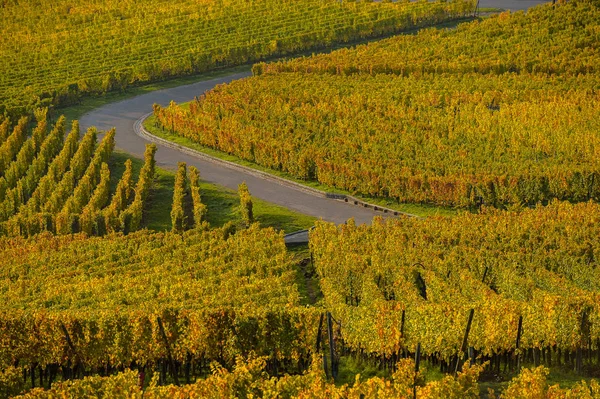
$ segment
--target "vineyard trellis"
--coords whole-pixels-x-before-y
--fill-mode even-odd
[[[366,38],[379,36],[468,16],[473,8],[473,0],[457,0],[449,2],[340,2],[336,0],[288,0],[284,1],[262,0],[243,2],[228,0],[219,2],[182,0],[166,3],[155,0],[142,3],[117,1],[90,4],[85,1],[60,1],[42,4],[9,2],[0,8],[0,19],[7,22],[0,27],[0,50],[5,60],[0,67],[0,114],[6,113],[13,119],[38,107],[61,106],[79,103],[86,96],[103,94],[110,91],[121,91],[132,85],[205,72],[221,67],[238,65],[274,56],[280,56]]]

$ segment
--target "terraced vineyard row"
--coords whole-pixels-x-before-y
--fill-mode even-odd
[[[37,389],[17,398],[37,399],[59,397],[66,397],[85,394],[94,397],[100,396],[118,399],[125,398],[202,398],[250,398],[254,397],[267,398],[324,398],[328,397],[341,398],[406,398],[411,397],[415,380],[421,384],[422,378],[414,374],[412,361],[403,362],[398,372],[391,378],[387,379],[376,377],[357,382],[351,389],[346,385],[339,387],[326,379],[316,359],[311,370],[304,375],[286,376],[279,378],[270,377],[264,372],[266,364],[265,359],[253,357],[247,361],[240,359],[232,372],[220,366],[215,366],[213,375],[189,385],[178,387],[172,385],[164,387],[156,386],[156,379],[143,391],[138,384],[138,377],[132,370],[109,377],[93,377],[74,382],[57,384],[49,391]],[[481,368],[474,367],[455,378],[449,377],[441,381],[430,382],[417,387],[419,398],[470,399],[477,399],[477,377]]]
[[[595,0],[576,0],[556,5],[546,4],[531,8],[526,12],[505,12],[480,21],[461,24],[455,29],[449,30],[431,28],[420,30],[416,36],[400,35],[348,49],[341,49],[330,53],[297,58],[287,61],[257,64],[253,69],[256,75],[283,72],[298,72],[316,74],[352,75],[357,74],[389,74],[402,76],[446,73],[456,75],[473,73],[499,75],[507,73],[573,76],[600,73],[600,49],[598,45],[600,30],[598,14],[599,3]]]
[[[237,356],[255,352],[296,370],[297,364],[307,364],[310,348],[314,345],[318,319],[318,311],[301,306],[291,257],[286,251],[282,234],[254,225],[233,235],[226,229],[196,229],[186,233],[153,233],[145,230],[125,235],[118,234],[88,239],[83,235],[53,236],[45,233],[31,239],[17,238],[0,240],[0,315],[0,369],[24,366],[34,375],[42,372],[47,385],[61,371],[63,379],[85,374],[132,367],[154,369],[158,367],[176,379],[185,368],[188,381],[191,367],[197,370],[211,360],[232,364]]]
[[[174,104],[167,108],[154,108],[159,125],[205,145],[302,179],[313,180],[358,194],[393,198],[400,202],[414,202],[474,208],[482,204],[502,207],[560,200],[583,201],[600,199],[600,148],[598,94],[600,79],[596,66],[600,65],[599,36],[600,7],[597,1],[582,0],[555,6],[543,5],[524,13],[504,14],[481,21],[462,24],[455,30],[428,29],[413,36],[403,35],[349,49],[287,62],[254,65],[255,77],[218,87],[184,109]]]
[[[0,19],[7,22],[0,27],[0,50],[4,61],[0,67],[0,113],[7,112],[13,117],[38,106],[66,105],[78,102],[82,96],[123,89],[133,84],[204,72],[222,66],[238,65],[271,56],[288,54],[324,46],[387,34],[465,16],[475,8],[472,0],[454,0],[450,2],[385,2],[381,3],[327,0],[278,1],[266,0],[243,2],[230,0],[204,1],[179,0],[165,3],[156,0],[142,3],[131,1],[71,1],[61,0],[50,3],[6,3],[0,10]]]
[[[211,91],[184,110],[175,105],[165,108],[155,107],[155,115],[162,126],[196,142],[302,179],[318,181],[327,185],[372,196],[390,197],[402,202],[422,202],[471,208],[480,203],[497,206],[546,202],[554,198],[577,201],[600,200],[600,98],[595,88],[600,86],[600,77],[553,78],[512,74],[499,76],[480,75],[404,77],[374,76],[343,77],[292,73],[283,73],[238,81]]]
[[[134,398],[165,399],[198,397],[207,398],[248,398],[252,397],[273,398],[309,398],[319,399],[327,397],[346,399],[368,398],[391,399],[417,397],[423,399],[479,399],[480,388],[477,379],[482,367],[468,367],[455,377],[447,376],[441,380],[424,382],[422,373],[414,373],[414,363],[406,358],[398,364],[398,370],[389,378],[375,377],[357,380],[352,387],[345,385],[339,386],[327,380],[316,358],[311,370],[303,375],[270,377],[265,373],[266,365],[265,358],[252,358],[245,360],[238,360],[232,372],[220,366],[214,366],[214,373],[205,379],[180,387],[172,386],[157,386],[155,376],[144,389],[139,384],[147,383],[151,376],[141,375],[130,370],[108,377],[87,377],[81,380],[56,383],[49,391],[38,388],[16,398],[25,399],[38,399],[84,395],[91,397],[109,397],[117,399]],[[600,385],[597,380],[579,382],[568,388],[562,388],[547,381],[548,369],[539,367],[534,369],[525,369],[510,381],[502,396],[490,395],[490,398],[506,399],[519,398],[592,399],[600,395]],[[17,393],[20,385],[19,378],[9,379],[10,387]]]
[[[463,214],[454,218],[402,219],[376,222],[371,226],[320,224],[310,234],[310,245],[327,308],[340,323],[345,344],[352,350],[388,357],[404,352],[414,352],[418,342],[422,345],[423,354],[450,363],[460,350],[470,310],[475,309],[467,345],[484,358],[496,357],[506,359],[507,355],[523,354],[533,350],[546,354],[559,364],[574,361],[576,352],[583,351],[588,362],[595,362],[600,349],[600,273],[597,264],[600,251],[600,205],[589,203],[575,205],[555,202],[545,207],[518,211],[487,210],[481,214]],[[522,318],[522,334],[519,333],[519,318]]]
[[[110,190],[110,171],[107,163],[114,148],[114,129],[105,133],[98,145],[96,128],[90,128],[80,140],[79,124],[75,120],[69,133],[65,136],[65,117],[60,117],[53,127],[49,126],[45,109],[40,109],[36,112],[37,124],[29,136],[27,127],[28,119],[23,116],[11,132],[6,119],[2,126],[0,153],[0,230],[3,235],[18,236],[27,236],[46,231],[61,234],[84,232],[90,235],[99,235],[115,231],[135,231],[141,227],[144,206],[154,178],[154,155],[156,148],[153,144],[146,148],[145,162],[136,185],[134,186],[130,160],[126,164],[126,169],[112,197]]]

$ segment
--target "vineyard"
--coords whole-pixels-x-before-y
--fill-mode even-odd
[[[124,235],[119,234],[87,239],[85,235],[55,236],[44,234],[31,239],[7,238],[0,240],[2,287],[0,363],[4,369],[10,366],[27,368],[33,385],[48,386],[60,372],[63,379],[95,373],[105,374],[125,368],[160,369],[162,382],[166,377],[189,382],[212,360],[231,365],[237,356],[252,353],[271,357],[273,367],[292,370],[308,362],[309,348],[315,340],[318,311],[300,306],[291,259],[286,250],[282,235],[271,229],[261,229],[255,226],[232,235],[228,229],[194,230],[184,234],[141,231]]]
[[[463,17],[474,12],[474,1],[454,0],[450,2],[363,2],[328,0],[277,1],[263,0],[244,2],[230,0],[208,1],[181,0],[168,2],[152,1],[141,3],[133,1],[71,1],[61,0],[49,3],[4,1],[0,10],[0,53],[3,57],[0,73],[0,113],[8,113],[12,119],[36,107],[61,106],[77,103],[82,97],[121,90],[136,84],[204,72],[220,67],[238,65],[258,60],[397,32]]]
[[[600,41],[600,0],[560,0],[515,13],[475,16],[475,0],[406,1],[302,0],[178,0],[174,1],[60,0],[52,2],[0,0],[0,303],[0,397],[40,398],[100,397],[113,398],[391,398],[600,399]],[[192,75],[197,83],[95,109],[134,86]],[[395,207],[408,206],[446,210],[453,216],[398,217]],[[314,217],[359,218],[381,211],[371,224],[314,222]],[[251,78],[246,72],[213,78],[217,69],[253,63]],[[197,89],[213,88],[188,103],[151,103],[192,97]],[[125,152],[142,153],[143,140],[157,140],[165,149],[146,143],[143,159],[131,159]],[[327,51],[293,59],[285,57],[319,50]],[[152,131],[140,133],[142,122]]]
[[[351,387],[344,385],[339,387],[327,380],[322,371],[315,367],[305,374],[300,376],[269,377],[265,370],[266,362],[264,358],[252,358],[247,361],[237,361],[233,372],[213,364],[213,374],[204,380],[199,380],[193,384],[180,387],[171,386],[163,387],[158,386],[155,376],[143,392],[139,385],[140,379],[147,380],[146,376],[141,377],[132,370],[109,377],[87,377],[82,380],[56,384],[48,391],[38,388],[18,398],[27,399],[37,399],[61,397],[71,397],[75,395],[89,395],[94,397],[129,398],[188,398],[193,397],[218,398],[313,398],[318,399],[329,397],[354,399],[363,398],[397,399],[410,397],[416,392],[417,397],[425,399],[474,399],[479,397],[479,389],[477,381],[481,368],[476,366],[467,368],[456,377],[449,376],[439,381],[435,381],[424,384],[422,380],[422,373],[414,373],[414,364],[410,360],[399,363],[397,372],[388,380],[377,377],[358,381]],[[549,370],[541,368],[526,369],[511,381],[503,395],[490,397],[502,399],[523,398],[596,398],[600,393],[600,386],[596,381],[576,383],[571,389],[562,389],[555,385],[551,385],[545,380]]]
[[[70,392],[121,392],[148,397],[177,397],[225,395],[236,397],[323,397],[330,393],[343,398],[376,397],[410,397],[415,390],[419,398],[454,398],[479,397],[478,375],[519,369],[522,363],[593,371],[600,360],[600,277],[595,266],[599,250],[600,208],[599,204],[555,202],[545,207],[507,212],[490,208],[478,214],[465,213],[453,218],[375,220],[372,226],[318,222],[310,235],[310,252],[324,297],[322,304],[304,307],[298,287],[296,266],[279,233],[253,225],[233,233],[230,227],[211,229],[202,224],[190,230],[158,233],[145,230],[94,238],[81,234],[57,236],[45,232],[32,238],[0,238],[0,332],[0,392],[20,393],[25,386],[36,387],[26,397],[52,397]],[[502,398],[512,398],[511,392],[541,392],[552,397],[597,397],[597,381],[581,382],[567,391],[546,383],[546,368],[531,370],[523,369],[504,391]],[[341,356],[358,357],[389,369],[389,377],[360,379],[351,385],[335,386],[330,379]],[[428,382],[410,359],[417,351],[426,363],[450,374]],[[334,324],[324,328],[323,314],[329,311]],[[181,163],[177,179],[183,187],[185,165]],[[194,188],[197,172],[190,168],[189,186]],[[462,349],[471,359],[463,364]],[[458,376],[450,375],[456,366]]]
[[[96,128],[90,128],[81,138],[78,121],[73,122],[70,132],[66,135],[65,118],[61,116],[53,126],[49,126],[46,109],[37,109],[36,114],[36,123],[30,135],[28,131],[28,118],[22,117],[12,131],[6,118],[0,127],[0,230],[4,236],[28,236],[47,231],[59,234],[83,232],[94,236],[116,231],[135,231],[141,227],[144,206],[154,179],[154,154],[157,148],[151,144],[146,148],[145,160],[138,181],[134,184],[131,166],[131,161],[127,161],[125,171],[112,196],[110,192],[110,171],[107,163],[114,148],[114,129],[105,133],[99,143]]]
[[[461,24],[454,30],[427,29],[413,36],[403,35],[327,54],[283,62],[254,65],[255,77],[219,86],[183,108],[175,104],[165,108],[155,107],[156,121],[165,129],[207,146],[300,179],[311,180],[362,195],[390,198],[406,203],[423,203],[467,208],[545,203],[554,199],[576,201],[600,200],[599,76],[598,25],[600,13],[597,2],[583,0],[556,6],[539,6],[526,13],[506,13],[477,22]]]
[[[375,220],[372,226],[356,226],[352,223],[338,226],[320,222],[311,233],[310,246],[324,296],[324,305],[339,323],[346,349],[388,361],[416,351],[417,345],[421,346],[423,354],[447,370],[457,362],[456,357],[464,349],[465,329],[469,323],[468,344],[472,358],[492,361],[490,366],[500,371],[500,361],[514,368],[518,357],[549,365],[564,364],[579,370],[600,365],[600,274],[596,265],[599,252],[600,206],[594,203],[572,204],[555,202],[546,207],[517,211],[486,210],[480,214],[463,214],[454,218],[400,219],[385,221]],[[467,321],[472,311],[472,323]]]
[[[266,362],[264,358],[252,358],[247,361],[238,360],[232,372],[217,365],[213,365],[213,374],[206,379],[183,387],[158,387],[154,378],[143,392],[140,388],[137,375],[130,371],[109,378],[96,377],[68,383],[58,384],[48,391],[38,389],[18,398],[52,398],[60,395],[64,396],[87,394],[115,398],[184,398],[194,397],[211,398],[251,398],[255,397],[268,398],[323,398],[327,397],[346,398],[374,397],[383,398],[392,398],[407,397],[412,393],[415,382],[420,380],[420,375],[414,373],[411,361],[404,362],[391,381],[376,377],[363,382],[357,382],[354,387],[337,387],[328,381],[318,367],[314,367],[306,374],[299,376],[287,376],[279,378],[271,378],[265,371]],[[467,370],[456,378],[449,377],[442,381],[432,382],[423,387],[417,387],[420,398],[477,398],[477,376],[480,369],[475,367]]]

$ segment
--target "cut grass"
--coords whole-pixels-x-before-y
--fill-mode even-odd
[[[175,176],[173,172],[160,168],[156,168],[156,174],[155,183],[148,200],[144,216],[145,227],[157,231],[171,230],[171,220],[170,216]],[[208,208],[206,219],[212,227],[220,227],[229,222],[233,223],[241,227],[241,216],[239,210],[239,198],[237,192],[202,181],[200,185],[202,201]],[[315,224],[316,218],[291,211],[285,208],[253,197],[253,207],[256,220],[263,227],[272,227],[277,230],[281,230],[287,233],[308,228]],[[111,173],[111,193],[115,190],[117,183],[125,169],[124,164],[127,159],[132,159],[133,174],[136,181],[143,164],[142,160],[129,156],[126,152],[115,151],[109,162]]]
[[[261,166],[249,161],[244,160],[236,156],[198,144],[187,138],[163,130],[155,126],[156,120],[156,116],[152,115],[143,122],[145,130],[156,136],[175,143],[204,153],[220,159],[228,161],[260,171],[268,173],[312,188],[331,193],[351,195],[370,203],[419,216],[455,216],[458,212],[456,209],[425,204],[399,204],[395,200],[387,198],[378,198],[361,195],[322,184],[316,181],[312,181],[299,179],[285,172],[275,170]],[[182,106],[187,106],[187,103]]]

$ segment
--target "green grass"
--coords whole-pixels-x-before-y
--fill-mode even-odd
[[[202,152],[220,159],[228,161],[295,182],[305,186],[332,193],[351,195],[373,204],[420,216],[455,216],[458,212],[456,209],[425,204],[399,204],[395,200],[387,198],[378,198],[361,195],[322,184],[316,181],[312,181],[299,179],[287,173],[261,166],[249,161],[244,160],[234,155],[228,154],[196,143],[189,139],[176,134],[172,134],[155,126],[156,118],[152,114],[143,124],[147,131],[156,136],[186,147]],[[185,103],[183,107],[188,106]]]
[[[346,384],[353,385],[356,380],[356,376],[360,374],[360,380],[363,381],[373,377],[390,378],[391,374],[389,370],[380,369],[376,366],[368,362],[363,361],[352,356],[344,356],[340,358],[338,370],[338,375],[335,382],[338,386]]]
[[[157,167],[155,183],[148,200],[144,217],[146,227],[152,230],[158,231],[171,230],[170,210],[171,210],[175,173]],[[203,203],[208,206],[207,221],[214,227],[220,227],[229,222],[241,226],[241,216],[239,212],[239,198],[237,192],[206,182],[201,182],[200,186]],[[262,227],[272,227],[287,233],[308,228],[315,224],[316,218],[301,214],[253,197],[254,216]],[[143,163],[140,159],[131,157],[126,153],[119,151],[115,151],[109,162],[111,173],[111,191],[113,192],[125,168],[124,164],[127,159],[132,159],[133,172],[136,180]]]
[[[310,253],[308,244],[301,244],[288,247],[288,251],[292,256],[297,266],[296,271],[296,282],[301,299],[301,303],[304,305],[315,306],[322,306],[323,293],[322,292],[319,285],[319,278],[313,265],[310,259]]]

